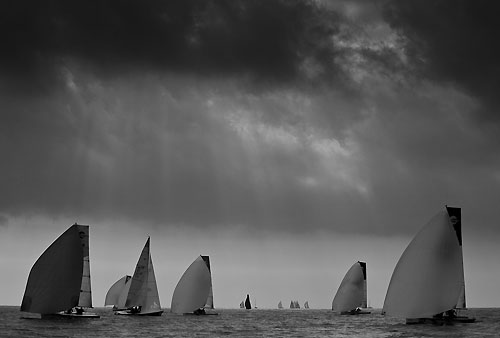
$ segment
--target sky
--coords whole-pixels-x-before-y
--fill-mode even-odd
[[[426,2],[405,0],[349,1],[338,0],[102,1],[20,1],[1,2],[0,105],[0,268],[2,272],[0,304],[20,305],[30,268],[50,243],[73,223],[90,224],[90,256],[94,305],[102,307],[107,289],[123,275],[132,273],[147,236],[151,236],[151,248],[162,306],[169,307],[173,290],[182,273],[199,254],[211,256],[215,307],[236,308],[248,292],[259,307],[275,308],[279,301],[308,300],[311,308],[329,308],[341,280],[354,261],[367,261],[369,304],[381,308],[393,268],[409,241],[428,220],[446,205],[462,207],[465,279],[469,307],[500,307],[499,279],[500,202],[500,95],[500,50],[494,47],[500,34],[496,2],[455,0]]]

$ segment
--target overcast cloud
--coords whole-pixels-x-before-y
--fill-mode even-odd
[[[167,227],[176,226],[263,229],[281,232],[328,231],[376,234],[411,233],[445,204],[463,206],[464,216],[477,230],[491,228],[490,218],[499,218],[496,203],[500,197],[499,121],[497,112],[499,85],[498,51],[491,47],[499,37],[493,1],[439,1],[435,2],[381,1],[373,3],[340,1],[56,1],[41,2],[17,1],[2,3],[0,12],[2,49],[0,56],[0,157],[0,224],[8,224],[8,218],[30,215],[100,220],[113,219]]]

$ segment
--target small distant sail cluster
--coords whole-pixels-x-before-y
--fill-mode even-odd
[[[295,301],[291,300],[289,308],[292,309],[299,309],[301,308],[299,303],[296,299]],[[309,309],[309,304],[307,300],[304,304],[303,308],[305,309]],[[279,301],[278,305],[278,309],[283,309],[283,306],[282,301]]]
[[[461,208],[446,206],[445,210],[437,213],[416,235],[402,254],[393,272],[385,299],[382,314],[404,318],[408,324],[427,323],[439,324],[452,322],[471,323],[476,319],[459,314],[457,310],[466,309],[465,286],[462,245]],[[89,252],[89,226],[75,223],[56,239],[40,256],[30,271],[20,309],[24,312],[37,313],[44,317],[63,316],[89,318],[100,318],[97,314],[86,311],[92,307],[92,299]],[[132,276],[124,275],[111,286],[105,297],[105,306],[112,305],[116,315],[160,316],[162,312],[150,248],[150,238],[148,238],[140,255]],[[188,267],[175,287],[171,303],[171,313],[200,315],[215,314],[211,269],[209,256],[200,255]],[[367,307],[367,263],[358,260],[349,269],[342,280],[332,301],[332,310],[342,315],[370,314]],[[249,294],[239,305],[243,309],[253,309]],[[301,309],[297,300],[291,300],[289,309]],[[302,307],[309,310],[309,304],[307,300]],[[283,304],[280,300],[277,307],[283,309]]]

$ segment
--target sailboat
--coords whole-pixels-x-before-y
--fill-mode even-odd
[[[115,314],[120,315],[137,315],[160,316],[163,312],[161,309],[157,286],[153,265],[150,252],[150,238],[148,237],[147,241],[142,251],[138,261],[133,275],[131,279],[128,294],[124,306],[127,310],[115,311]]]
[[[456,309],[466,308],[461,225],[461,209],[456,207],[447,207],[443,210],[437,213],[420,231],[406,248],[394,269],[385,299],[382,313],[392,316],[406,318],[406,324],[427,323],[440,324],[458,322],[467,323],[474,322],[475,318],[457,315]]]
[[[207,314],[216,315],[217,313],[213,311],[213,291],[209,256],[198,256],[195,260],[184,273],[178,283],[174,291],[171,304],[171,312],[179,314],[188,314],[205,315]]]
[[[278,309],[283,309],[283,306],[281,301],[279,301],[278,305]]]
[[[125,304],[126,302],[131,283],[132,277],[128,275],[121,278],[112,285],[108,291],[105,298],[104,306],[113,305],[113,311],[120,310],[126,310]]]
[[[307,309],[309,309],[309,305],[307,300],[304,304],[304,308]]]
[[[75,223],[61,235],[45,250],[32,267],[28,279],[20,310],[24,312],[36,313],[40,314],[42,318],[47,317],[59,316],[85,318],[100,318],[97,314],[84,311],[84,308],[92,308],[91,286],[90,278],[89,243],[89,226]]]
[[[300,306],[298,301],[296,301],[298,300],[294,301],[294,306],[296,309],[300,309]]]
[[[246,309],[250,309],[252,308],[249,295],[247,294],[245,301],[245,303],[244,304]]]
[[[240,308],[242,309],[245,308],[245,305],[243,300],[240,304]]]
[[[369,314],[372,312],[362,310],[362,308],[366,308],[367,304],[367,293],[366,270],[366,263],[358,261],[352,265],[344,277],[332,302],[332,310],[338,312],[343,315],[350,314],[350,315]]]

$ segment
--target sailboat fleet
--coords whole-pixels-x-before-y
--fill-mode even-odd
[[[407,324],[435,323],[470,323],[476,320],[458,312],[466,309],[460,208],[446,206],[444,210],[437,213],[416,235],[402,254],[392,274],[382,310],[382,315],[404,318]],[[56,239],[40,256],[30,271],[20,309],[22,312],[38,314],[42,317],[99,318],[97,314],[88,311],[92,306],[89,249],[89,226],[75,223]],[[105,297],[105,306],[112,305],[115,315],[160,316],[163,312],[160,302],[148,237],[132,275],[124,275],[111,286]],[[179,280],[172,296],[170,311],[175,314],[215,315],[211,269],[209,256],[200,255],[189,266]],[[356,261],[346,273],[332,301],[332,310],[342,315],[371,314],[367,309],[367,262]],[[241,309],[252,309],[249,294],[240,304]],[[291,300],[289,309],[300,309],[299,301]],[[283,304],[279,300],[278,309],[283,309]],[[310,304],[306,301],[303,308],[308,309]]]

